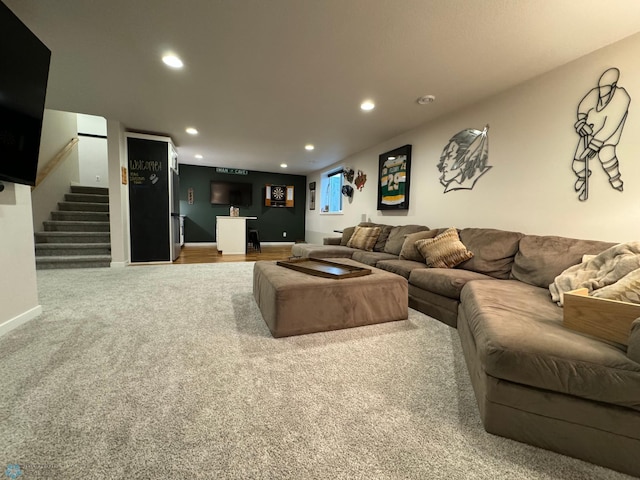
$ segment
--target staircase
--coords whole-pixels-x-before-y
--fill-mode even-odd
[[[36,269],[109,267],[111,262],[108,188],[96,187],[71,186],[71,193],[65,194],[65,201],[58,203],[58,210],[51,212],[52,220],[43,222],[45,231],[35,233]]]

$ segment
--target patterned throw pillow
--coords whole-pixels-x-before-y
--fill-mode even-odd
[[[372,251],[380,234],[381,228],[379,227],[364,227],[356,226],[353,234],[347,243],[347,247],[355,248],[367,251]]]
[[[591,296],[624,302],[640,304],[640,269],[636,269],[626,275],[616,282],[612,284],[598,289],[593,292]]]
[[[424,256],[426,264],[430,267],[437,268],[452,268],[473,257],[473,253],[468,250],[460,240],[456,228],[449,228],[444,232],[432,239],[424,239],[416,241],[415,245],[419,252]]]

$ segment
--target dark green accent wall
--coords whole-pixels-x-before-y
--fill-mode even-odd
[[[257,216],[257,220],[247,220],[248,227],[258,229],[261,242],[292,242],[305,239],[306,183],[306,176],[250,171],[245,175],[217,173],[215,167],[180,165],[180,213],[185,216],[185,242],[215,242],[216,216],[229,216],[229,206],[215,205],[210,204],[210,181],[224,181],[248,183],[253,184],[252,207],[240,207],[240,216]],[[294,207],[265,207],[265,184],[294,186]],[[194,203],[189,205],[187,199],[188,188],[194,188]],[[287,232],[286,239],[281,233]]]

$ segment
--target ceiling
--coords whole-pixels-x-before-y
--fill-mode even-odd
[[[127,129],[170,135],[178,147],[180,162],[282,173],[281,162],[289,165],[287,173],[304,174],[324,167],[438,117],[478,101],[639,31],[640,27],[640,2],[633,0],[531,0],[65,0],[2,0],[53,51],[46,108],[96,115],[121,121]],[[160,59],[167,50],[178,54],[186,64],[180,71],[167,68]],[[374,111],[362,112],[358,105],[367,98],[376,103]],[[429,105],[418,105],[415,99],[430,93],[437,99]],[[200,130],[196,137],[184,132],[190,125]],[[308,142],[316,145],[313,152],[303,149]]]

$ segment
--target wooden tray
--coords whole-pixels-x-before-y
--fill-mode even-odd
[[[631,326],[632,322],[640,316],[640,304],[636,304],[588,296],[587,288],[584,288],[564,293],[563,325],[568,328],[600,338],[616,342],[628,346]]]
[[[276,261],[277,265],[312,275],[326,278],[341,279],[357,277],[372,274],[370,269],[356,266],[337,263],[325,260],[309,258],[297,258],[284,261]]]

